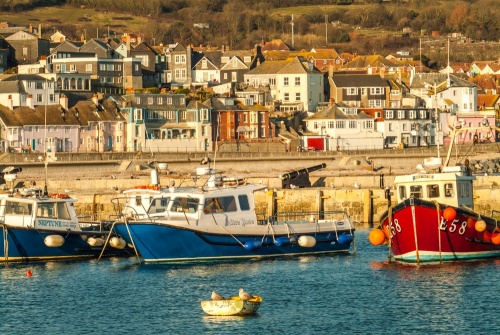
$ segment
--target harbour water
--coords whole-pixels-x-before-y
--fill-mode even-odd
[[[103,259],[99,262],[93,261],[32,263],[0,265],[0,334],[494,334],[500,332],[497,309],[498,303],[500,261],[495,261],[428,266],[405,266],[387,263],[387,248],[371,246],[367,239],[369,229],[361,229],[356,232],[357,252],[351,255],[292,258],[231,263],[213,263],[166,265],[137,264],[137,258]],[[225,296],[237,295],[239,287],[264,299],[257,315],[250,317],[206,317],[200,306],[200,300],[209,299],[213,289]],[[31,278],[26,275],[27,269],[32,272]]]

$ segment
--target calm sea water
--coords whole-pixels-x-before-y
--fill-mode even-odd
[[[168,265],[138,265],[136,258],[73,262],[57,262],[2,265],[0,269],[0,334],[498,334],[500,330],[498,307],[500,288],[500,261],[419,267],[387,264],[387,248],[371,246],[367,240],[368,230],[357,230],[357,254],[342,256],[309,257],[220,264]],[[240,287],[251,293],[262,296],[264,300],[256,317],[206,317],[200,306],[200,300],[209,299],[212,289],[226,296],[235,295]],[[25,276],[28,269],[33,273],[32,277]]]

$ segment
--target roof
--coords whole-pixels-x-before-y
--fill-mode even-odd
[[[346,115],[343,111],[335,104],[327,108],[321,110],[306,118],[305,120],[315,120],[338,119],[372,119],[372,117],[362,112],[359,112],[355,115]]]
[[[449,87],[475,87],[476,85],[466,80],[462,79],[457,76],[452,74],[432,73],[419,73],[414,75],[411,83],[410,88],[415,89],[422,88],[426,88],[426,85],[437,83],[435,84],[440,85],[447,82],[448,77],[449,75],[450,82]]]
[[[335,75],[331,77],[331,81],[332,80],[336,87],[340,88],[345,87],[386,87],[390,85],[387,80],[380,77],[380,75],[352,74],[349,75]]]

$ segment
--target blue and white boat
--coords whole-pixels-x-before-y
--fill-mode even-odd
[[[227,260],[339,253],[349,253],[353,244],[355,229],[348,215],[343,211],[307,213],[274,213],[270,215],[258,214],[255,205],[255,191],[263,190],[266,186],[247,184],[242,178],[233,178],[217,177],[212,168],[197,168],[197,174],[191,179],[199,181],[204,176],[208,176],[207,180],[199,186],[179,187],[172,185],[168,189],[150,193],[146,203],[141,197],[141,206],[138,211],[147,203],[146,215],[125,216],[114,223],[113,230],[135,248],[138,253],[145,262],[179,262]],[[138,199],[133,194],[128,194],[131,200]]]
[[[106,238],[109,234],[109,230],[104,230],[100,222],[91,222],[83,223],[79,221],[74,206],[77,200],[65,194],[48,194],[39,189],[31,188],[12,188],[0,194],[0,228],[2,232],[2,242],[3,248],[0,249],[0,261],[8,262],[23,261],[36,261],[70,259],[97,257],[102,253]],[[115,237],[110,245],[116,248],[108,248],[106,256],[110,255],[121,254],[126,245]],[[13,185],[16,178],[15,173],[10,173],[3,176],[6,182]]]

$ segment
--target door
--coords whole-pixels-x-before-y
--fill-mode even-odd
[[[111,152],[113,149],[113,140],[112,136],[109,136],[108,139],[108,148]]]

